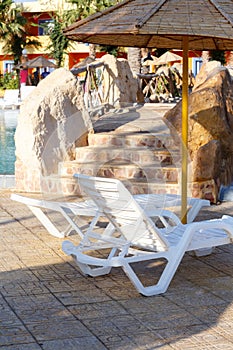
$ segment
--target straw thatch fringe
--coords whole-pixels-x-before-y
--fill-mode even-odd
[[[76,22],[64,31],[65,35],[73,40],[86,42],[103,45],[112,45],[116,46],[182,49],[182,38],[189,35],[189,49],[198,50],[233,50],[233,4],[232,0],[197,0],[193,1],[187,0],[126,0],[101,12],[99,12],[83,20]]]

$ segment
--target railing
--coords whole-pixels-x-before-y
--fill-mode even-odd
[[[106,65],[102,62],[98,62],[96,63],[92,63],[82,67],[74,68],[70,71],[75,75],[79,75],[77,74],[85,73],[84,78],[78,78],[83,85],[84,93],[84,100],[85,106],[88,110],[92,110],[101,105],[108,103],[108,93],[106,96],[104,93],[103,86],[104,78],[104,74],[106,70]]]

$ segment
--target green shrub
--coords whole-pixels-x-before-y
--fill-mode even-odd
[[[6,72],[5,74],[0,77],[0,88],[5,89],[18,89],[19,85],[18,77],[16,73],[17,72],[9,72],[11,73]]]
[[[216,50],[212,50],[211,52],[210,50],[210,60],[215,60],[221,62],[222,65],[225,65],[226,63],[225,55],[225,51]]]

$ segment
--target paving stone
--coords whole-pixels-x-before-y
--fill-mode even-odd
[[[104,302],[99,302],[83,304],[79,304],[68,307],[68,310],[76,317],[81,320],[90,319],[98,319],[96,318],[102,319],[108,317],[114,317],[120,315],[127,315],[127,311],[120,305],[115,301],[102,301]]]
[[[11,254],[2,254],[1,257],[1,269],[0,271],[5,272],[5,271],[10,273],[8,275],[8,273],[3,276],[5,280],[9,277],[9,280],[11,280],[11,276],[18,274],[18,272],[19,270],[24,268],[26,266],[19,260],[15,259],[15,255]],[[5,248],[6,250],[6,247]]]
[[[0,313],[1,327],[10,326],[21,326],[22,324],[22,323],[12,310],[7,304],[1,304],[0,307]]]
[[[224,321],[228,321],[229,323],[229,320],[233,319],[233,303],[229,303],[231,304],[228,303],[230,302],[226,303],[224,310],[220,310],[220,313],[218,310],[219,315],[218,319],[221,324],[222,319]]]
[[[23,282],[21,283],[33,282],[37,282],[38,280],[30,270],[26,268],[18,267],[11,268],[7,266],[6,265],[5,272],[2,273],[1,278],[2,276],[0,284],[2,286],[6,283],[16,283]]]
[[[160,329],[155,331],[162,339],[166,340],[169,345],[173,346],[173,344],[175,344],[179,342],[187,344],[195,345],[196,347],[195,339],[192,338],[192,335],[196,333],[194,332],[198,330],[197,329],[192,331],[192,327],[169,327],[167,328]],[[208,326],[203,327],[203,325],[199,325],[198,332],[201,332],[205,327],[208,328]],[[186,349],[185,347],[186,345],[182,348]]]
[[[165,294],[146,298],[140,295],[120,268],[112,269],[111,275],[94,278],[83,277],[73,259],[63,254],[61,250],[61,240],[51,236],[40,226],[27,208],[9,199],[10,192],[0,193],[0,215],[2,219],[0,229],[0,305],[0,348],[4,350],[62,350],[67,349],[86,350],[208,350],[233,350],[232,320],[233,316],[233,296],[232,292],[233,264],[233,245],[227,245],[216,249],[213,255],[199,258],[186,254]],[[197,219],[216,217],[226,214],[233,215],[233,204],[224,203],[224,210],[221,206],[214,206],[202,211]],[[147,271],[145,279],[148,283],[154,274]],[[75,242],[79,241],[76,236],[69,236]]]
[[[171,347],[167,344],[166,340],[161,338],[160,336],[155,333],[157,332],[146,331],[148,332],[140,332],[133,334],[130,335],[131,341],[133,341],[138,348],[144,350],[159,349],[167,350],[169,349],[171,350]]]
[[[211,307],[211,308],[207,306],[201,306],[196,305],[196,307],[192,308],[193,309],[188,308],[189,313],[193,315],[199,320],[203,323],[210,324],[217,322],[220,314],[225,312],[224,311],[226,306],[223,304],[221,304],[221,311],[218,312]]]
[[[220,330],[219,328],[217,329],[214,327],[209,327],[207,326],[204,330],[204,326],[203,328],[200,332],[196,332],[197,329],[196,326],[192,326],[192,329],[195,331],[192,337],[196,342],[197,346],[199,343],[200,345],[204,343],[208,346],[216,346],[216,344],[221,344],[226,342],[226,339],[223,333],[223,332],[218,331]],[[232,338],[231,340],[233,340],[233,335]],[[226,324],[223,325],[226,326]]]
[[[29,343],[27,344],[17,344],[6,346],[2,349],[7,350],[41,350],[40,344],[39,346],[37,343]]]
[[[60,349],[69,350],[91,350],[89,349],[96,350],[103,350],[107,349],[100,341],[93,336],[94,337],[85,337],[79,338],[65,339],[59,340],[47,341],[40,343],[43,350],[56,350]]]
[[[0,331],[0,347],[2,347],[8,345],[16,344],[33,342],[34,340],[30,333],[26,330],[26,328],[22,325],[1,324]]]
[[[219,304],[223,304],[224,300],[220,297],[216,296],[211,292],[203,288],[197,286],[195,287],[186,289],[185,292],[180,292],[179,295],[175,292],[168,291],[165,297],[174,302],[178,305],[183,306],[190,306],[195,307],[196,305],[203,306],[209,306]]]
[[[56,319],[52,318],[48,321],[27,324],[27,327],[30,332],[38,342],[50,340],[64,339],[68,338],[87,337],[92,335],[88,329],[78,320],[66,320],[58,318]]]
[[[188,312],[179,308],[175,309],[177,310],[168,310],[160,312],[160,317],[158,318],[157,314],[152,312],[148,313],[137,314],[137,319],[141,322],[147,327],[153,330],[168,328],[177,327],[182,326],[180,327],[189,326],[195,324],[202,324],[202,321]]]
[[[130,315],[117,315],[119,316],[92,319],[84,319],[83,322],[89,330],[93,332],[96,336],[98,336],[106,334],[112,335],[119,334],[126,334],[124,335],[131,334],[135,334],[139,332],[148,331],[149,329],[148,327],[134,317]]]
[[[229,317],[231,318],[221,320],[218,322],[218,326],[217,327],[215,326],[211,328],[215,330],[214,331],[223,337],[227,340],[233,343],[232,325],[231,321],[232,319],[232,317]]]
[[[110,297],[116,300],[127,300],[132,298],[136,298],[140,297],[140,294],[136,291],[134,287],[127,277],[122,271],[121,269],[116,268],[111,270],[111,276],[109,276],[109,279],[103,278],[101,278],[95,279],[95,285],[104,290],[105,293]]]
[[[44,307],[43,303],[41,306],[36,306],[29,309],[24,309],[23,307],[19,308],[16,308],[15,311],[19,318],[24,320],[24,324],[27,325],[40,322],[47,322],[52,321],[57,322],[59,319],[59,322],[70,321],[74,321],[75,319],[73,315],[65,308],[61,305],[59,306],[61,307],[52,307],[45,305]]]
[[[38,281],[16,281],[12,282],[8,281],[5,281],[1,291],[4,296],[9,296],[7,297],[14,296],[26,295],[35,294],[44,294],[48,293],[48,289],[44,286],[42,282]]]
[[[153,296],[149,298],[133,298],[133,297],[129,300],[120,300],[119,303],[131,314],[135,315],[145,313],[143,314],[148,313],[148,314],[152,313],[156,311],[156,314],[162,312],[162,313],[166,313],[170,311],[175,311],[179,309],[179,307],[163,296],[161,295],[156,295],[158,296]]]
[[[48,280],[44,282],[44,284],[47,288],[49,290],[54,293],[60,293],[69,291],[73,291],[77,290],[76,286],[77,286],[78,281],[72,282],[73,281],[63,280],[60,277],[60,280],[53,280],[53,279],[50,281]],[[83,281],[82,280],[81,284],[84,285]]]
[[[6,297],[6,299],[9,304],[12,308],[16,310],[19,309],[29,310],[33,308],[39,308],[42,306],[43,308],[50,307],[59,307],[62,305],[61,304],[52,294],[48,293],[46,294],[36,295],[32,295],[13,297]]]
[[[218,296],[227,301],[231,302],[233,299],[233,287],[232,289],[233,283],[233,277],[227,276],[220,276],[217,278],[209,278],[203,281],[200,281],[200,285],[201,284],[210,290],[211,290],[214,295]]]
[[[111,299],[106,295],[104,291],[102,291],[94,286],[92,286],[85,290],[81,289],[81,290],[70,291],[66,291],[61,293],[54,293],[54,294],[61,302],[63,304],[66,306],[78,304],[94,303],[99,302],[103,302]]]
[[[32,270],[34,274],[43,284],[46,288],[52,292],[63,292],[73,290],[78,290],[82,288],[84,290],[90,287],[90,283],[83,278],[79,278],[81,277],[80,273],[76,270],[72,270],[71,265],[60,267],[67,264],[52,264],[54,265],[41,266],[40,268],[36,267],[33,267]]]
[[[159,338],[152,333],[150,331],[150,335],[149,333],[143,333],[135,334],[130,336],[130,335],[121,334],[121,333],[114,335],[110,334],[101,335],[100,338],[101,340],[109,350],[150,350],[154,349],[167,350],[172,350],[172,348],[164,341]]]
[[[141,348],[136,346],[135,342],[131,340],[131,338],[125,334],[120,334],[120,332],[119,332],[115,334],[108,333],[106,332],[105,334],[101,334],[99,337],[108,350],[116,350],[120,349],[123,350],[141,350]]]

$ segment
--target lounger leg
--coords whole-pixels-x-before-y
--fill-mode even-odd
[[[83,264],[76,260],[76,262],[78,266],[82,272],[84,274],[88,276],[95,277],[96,277],[108,274],[110,273],[112,267],[101,267],[91,268],[89,265]]]
[[[70,225],[80,236],[82,239],[84,236],[84,234],[80,228],[72,218],[68,215],[64,209],[61,209],[61,211],[63,215]],[[99,217],[99,214],[98,211],[92,220],[90,225],[89,226],[88,230],[90,229],[92,230],[95,226],[98,221]],[[71,230],[70,229],[68,233],[68,230],[66,235],[63,236],[67,236],[69,234]]]
[[[64,238],[64,233],[59,231],[55,226],[43,212],[40,208],[31,206],[28,206],[32,212],[46,229],[47,229],[50,234],[56,237],[60,238]]]
[[[159,294],[165,293],[183,257],[184,253],[180,251],[180,252],[176,253],[175,250],[173,255],[172,253],[170,257],[165,256],[163,257],[167,260],[167,264],[163,271],[161,276],[157,284],[146,287],[143,286],[143,285],[130,265],[127,261],[127,259],[124,259],[122,266],[122,267],[124,271],[135,287],[139,292],[140,293],[146,296],[151,296]],[[145,261],[149,260],[145,257],[144,261]]]
[[[197,257],[201,257],[209,255],[213,253],[214,247],[210,247],[212,248],[205,248],[199,249],[194,251],[195,256]]]
[[[69,225],[66,230],[60,232],[57,228],[39,207],[32,206],[28,206],[32,212],[46,229],[52,235],[59,238],[63,238],[69,235],[72,230],[74,230],[79,234],[82,239],[83,237],[83,233],[79,226],[70,218],[64,210],[62,210],[62,214],[67,221]],[[95,226],[98,220],[99,216],[100,215],[96,214],[91,223],[91,227]]]
[[[105,266],[95,266],[85,263],[80,262],[79,258],[78,257],[78,247],[75,246],[72,242],[68,241],[64,241],[62,244],[62,250],[68,255],[70,255],[74,257],[76,262],[83,274],[88,275],[94,277],[105,275],[110,273],[112,266],[109,265]],[[112,248],[106,260],[111,259],[115,254],[117,250],[117,248]]]
[[[84,274],[94,277],[100,276],[104,275],[109,274],[112,268],[112,266],[102,267],[95,267],[95,268],[88,266],[90,265],[80,263],[77,259],[76,262],[79,267]],[[117,248],[113,248],[110,253],[108,257],[110,259],[114,256],[117,250]]]

